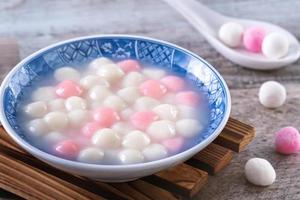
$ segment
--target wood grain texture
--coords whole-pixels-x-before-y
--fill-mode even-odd
[[[225,127],[222,132],[213,142],[214,143],[221,145],[236,152],[240,152],[252,141],[255,136],[255,131],[254,127],[244,123],[230,117]]]
[[[253,125],[256,129],[257,136],[251,144],[242,152],[235,156],[231,164],[218,174],[209,178],[201,193],[193,199],[212,199],[216,200],[231,199],[235,200],[244,199],[254,200],[265,199],[275,200],[280,199],[296,200],[300,199],[300,155],[284,156],[275,153],[273,148],[274,132],[283,126],[291,125],[300,128],[300,61],[278,70],[263,72],[245,69],[230,62],[218,53],[177,13],[159,0],[55,0],[49,1],[27,0],[13,1],[1,1],[0,8],[0,37],[15,37],[19,40],[22,58],[47,45],[75,36],[109,33],[123,33],[143,35],[158,38],[172,42],[191,50],[204,58],[216,67],[224,77],[231,89],[232,101],[232,116]],[[206,5],[224,14],[239,17],[263,20],[282,26],[300,38],[299,22],[300,18],[300,0],[200,0]],[[244,179],[243,168],[246,161],[253,157],[260,157],[268,159],[273,165],[277,173],[277,180],[272,186],[264,188],[252,186]],[[288,97],[286,104],[281,108],[274,110],[265,109],[259,103],[257,98],[258,88],[263,81],[276,80],[287,85]],[[0,70],[1,79],[9,71],[11,67],[1,65]],[[0,192],[2,197],[9,197],[5,192]]]
[[[194,156],[189,160],[187,162],[189,165],[194,166],[207,172],[210,174],[215,174],[220,171],[230,163],[232,159],[233,155],[232,151],[217,144],[212,143],[209,145]],[[218,138],[220,137],[219,135]]]
[[[145,177],[145,179],[155,185],[159,186],[175,193],[181,194],[182,196],[191,197],[195,196],[202,187],[206,184],[208,177],[208,176],[207,172],[201,170],[196,168],[192,167],[189,165],[183,163],[171,168],[167,169],[149,177]]]

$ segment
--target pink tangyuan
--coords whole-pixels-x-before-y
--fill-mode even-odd
[[[184,139],[181,137],[175,137],[173,138],[167,139],[162,142],[162,144],[170,151],[168,152],[175,153],[176,153],[180,151],[181,150],[184,143]]]
[[[82,90],[78,84],[71,80],[67,80],[60,82],[56,87],[56,91],[55,91],[57,96],[63,98],[67,98],[73,96],[79,96],[81,95],[83,91]]]
[[[300,149],[300,136],[298,130],[293,127],[285,127],[281,129],[276,133],[275,144],[275,148],[277,152],[284,154],[290,154],[297,153]]]
[[[162,98],[166,93],[167,92],[167,88],[157,80],[148,80],[144,82],[140,85],[140,91],[143,95],[152,97],[158,99]]]
[[[130,59],[126,60],[124,60],[120,62],[116,63],[119,65],[117,66],[120,66],[125,73],[128,73],[134,71],[140,71],[141,67],[139,63],[137,61]]]
[[[249,28],[244,32],[243,39],[243,43],[245,48],[249,51],[258,53],[261,52],[261,48],[263,41],[264,38],[266,34],[265,30],[263,28],[254,26]]]
[[[81,131],[83,135],[87,137],[87,138],[91,138],[97,130],[99,130],[103,128],[98,122],[90,122],[86,124],[85,124],[82,129]]]
[[[147,129],[148,126],[154,121],[158,119],[158,115],[151,111],[144,111],[140,112],[137,112],[133,114],[130,118],[131,122],[134,127],[138,129],[143,130]]]
[[[63,157],[65,158],[69,158],[71,159],[76,157],[79,151],[79,147],[77,143],[75,141],[71,140],[65,140],[56,145],[55,150],[55,151],[58,155]]]
[[[184,104],[190,106],[194,106],[198,105],[200,101],[200,97],[196,92],[190,91],[183,91],[185,92],[181,92],[176,95],[176,102],[180,104]]]
[[[115,122],[120,120],[120,116],[118,114],[113,108],[107,107],[102,107],[94,111],[93,117],[95,121],[99,123],[99,125],[103,126],[104,127],[108,127],[112,126]]]
[[[173,91],[179,91],[183,89],[184,87],[184,81],[183,79],[176,76],[168,76],[164,77],[161,81],[168,89],[168,90]]]

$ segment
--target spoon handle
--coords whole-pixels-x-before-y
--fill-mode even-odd
[[[194,0],[162,0],[165,2],[175,9],[176,10],[184,17],[188,20],[190,24],[194,26],[203,36],[207,38],[210,34],[211,35],[215,36],[217,31],[222,23],[228,18],[208,8],[199,2]]]

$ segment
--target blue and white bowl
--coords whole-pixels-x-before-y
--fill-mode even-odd
[[[0,108],[2,125],[14,141],[34,156],[55,167],[68,172],[98,180],[112,182],[128,181],[152,174],[183,162],[188,159],[211,143],[218,135],[224,127],[229,117],[231,106],[230,94],[227,86],[225,82],[218,72],[208,63],[203,59],[187,50],[173,44],[154,39],[142,37],[126,35],[103,35],[99,36],[91,36],[72,39],[55,44],[42,49],[24,59],[16,66],[11,71],[6,77],[1,85],[0,98],[1,105]],[[130,58],[156,65],[162,68],[167,68],[182,74],[191,79],[193,83],[206,94],[209,102],[209,125],[206,131],[200,135],[196,145],[178,154],[159,160],[145,163],[125,165],[108,165],[88,164],[64,159],[44,152],[29,143],[27,138],[17,123],[16,118],[16,109],[20,99],[35,80],[39,80],[59,67],[79,65],[101,56],[112,58],[115,60]]]

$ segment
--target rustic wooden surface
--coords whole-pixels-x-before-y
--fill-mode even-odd
[[[273,149],[274,132],[283,126],[292,125],[300,129],[300,61],[279,70],[268,72],[262,72],[244,69],[230,62],[219,54],[177,13],[159,0],[55,0],[49,1],[27,0],[0,0],[0,37],[15,37],[20,41],[22,58],[47,45],[70,37],[94,34],[115,33],[124,33],[142,35],[159,38],[182,46],[196,53],[206,59],[217,68],[226,80],[231,90],[232,100],[232,116],[244,121],[248,122],[256,127],[257,135],[254,141],[241,154],[235,154],[232,163],[224,170],[216,175],[210,177],[208,183],[195,199],[286,199],[300,199],[300,155],[284,156],[276,154]],[[201,0],[204,4],[222,13],[233,16],[269,21],[284,27],[300,38],[300,0]],[[246,161],[252,157],[260,157],[268,159],[273,165],[277,173],[276,183],[268,187],[255,187],[246,181],[243,174],[243,168]],[[287,103],[282,107],[276,110],[269,110],[262,107],[259,103],[257,97],[259,84],[267,80],[278,80],[286,85],[288,93]],[[0,199],[17,199],[12,195],[0,190]],[[0,75],[2,79],[12,66],[0,66]],[[6,51],[1,49],[0,54]]]

